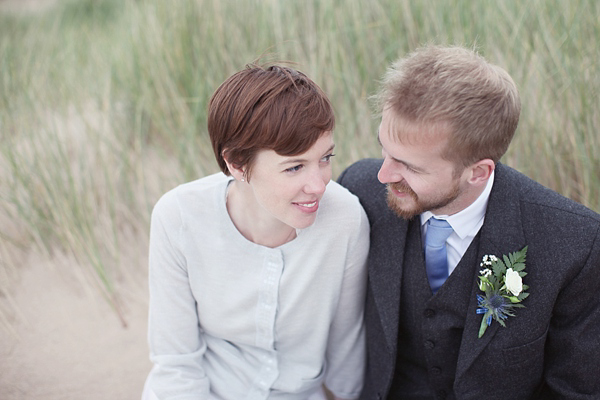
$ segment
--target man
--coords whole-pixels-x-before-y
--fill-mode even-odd
[[[600,215],[549,190],[499,162],[516,130],[520,112],[519,94],[508,73],[465,48],[427,46],[396,62],[386,75],[378,99],[382,114],[378,135],[384,160],[362,160],[350,166],[338,180],[360,198],[372,225],[366,317],[369,356],[362,399],[600,399]],[[439,244],[429,243],[443,231]],[[497,268],[495,259],[503,260],[504,269]]]

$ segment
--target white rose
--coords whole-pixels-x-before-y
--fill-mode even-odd
[[[512,293],[514,296],[518,296],[523,290],[522,279],[517,271],[515,271],[510,267],[506,272],[505,279],[505,283],[508,291]]]

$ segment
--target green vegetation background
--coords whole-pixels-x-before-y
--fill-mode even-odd
[[[375,134],[379,120],[373,117],[367,98],[377,90],[377,82],[391,61],[424,43],[475,45],[487,59],[507,69],[519,87],[524,107],[517,135],[503,161],[563,194],[600,212],[600,120],[598,106],[600,88],[599,38],[600,34],[600,3],[595,0],[436,1],[382,0],[124,0],[59,1],[41,13],[0,13],[0,294],[6,291],[25,254],[35,252],[51,259],[60,256],[71,260],[118,310],[120,294],[119,282],[132,271],[145,271],[149,214],[159,195],[177,184],[218,171],[205,131],[208,97],[225,78],[259,57],[264,61],[289,60],[319,83],[334,103],[337,120],[334,177],[356,159],[381,155]]]

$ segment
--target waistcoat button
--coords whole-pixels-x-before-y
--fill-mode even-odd
[[[428,318],[430,318],[434,316],[435,315],[435,311],[431,309],[426,309],[424,312],[424,316]]]

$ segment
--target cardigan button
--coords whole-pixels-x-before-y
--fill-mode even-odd
[[[435,348],[435,342],[431,340],[426,340],[424,344],[424,345],[427,350],[431,350]]]

